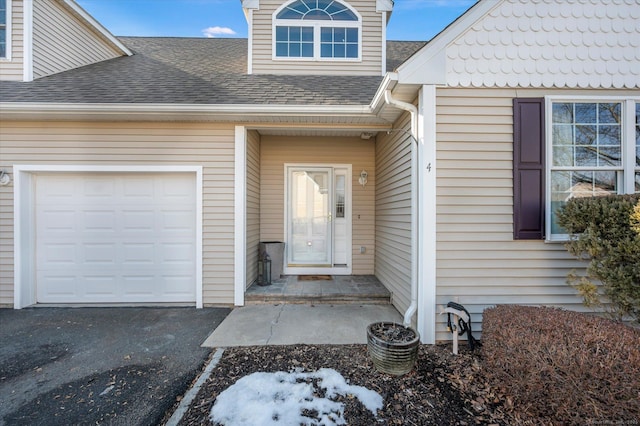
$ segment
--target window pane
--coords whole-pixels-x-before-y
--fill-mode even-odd
[[[569,125],[553,125],[553,136],[552,134],[553,141],[553,145],[573,145],[573,126]]]
[[[288,57],[288,43],[276,43],[276,56],[281,57]]]
[[[0,29],[0,57],[4,58],[7,56],[6,53],[6,29]]]
[[[292,57],[301,57],[301,44],[299,43],[290,43],[289,48],[289,56]]]
[[[574,148],[571,146],[561,146],[557,147],[553,147],[553,165],[556,166],[568,167],[574,165]]]
[[[321,47],[321,57],[326,58],[333,57],[332,46],[331,44],[322,44]]]
[[[600,103],[599,106],[599,123],[614,123],[619,124],[621,115],[621,103]]]
[[[339,58],[344,58],[345,56],[345,45],[336,43],[334,46],[334,57]]]
[[[346,40],[346,29],[344,28],[334,28],[334,42],[337,43],[344,43]]]
[[[553,123],[573,123],[573,104],[569,103],[554,103],[552,110],[552,119]]]
[[[335,214],[336,218],[345,218],[345,175],[336,175],[335,200],[336,204],[335,208],[336,212]]]
[[[598,149],[598,166],[621,166],[621,151],[620,147],[606,147]]]
[[[611,195],[617,193],[617,176],[615,171],[607,171],[603,172],[593,171],[552,171],[551,176],[551,234],[563,234],[567,232],[557,224],[557,210],[567,202],[570,198],[574,198]]]
[[[575,125],[575,129],[576,133],[576,137],[575,144],[578,145],[591,145],[596,143],[596,126]]]
[[[576,103],[575,106],[575,123],[596,123],[596,112],[597,104],[593,103]]]
[[[597,148],[593,147],[584,147],[578,146],[575,150],[575,166],[581,167],[590,166],[597,166]]]
[[[276,27],[276,41],[288,41],[288,27],[285,27],[280,26]]]
[[[302,19],[303,15],[301,12],[287,8],[286,9],[282,11],[277,15],[277,19]]]
[[[635,176],[635,191],[636,193],[640,193],[640,172],[637,172]]]
[[[302,57],[313,57],[313,44],[311,43],[303,43],[302,46]]]
[[[346,56],[349,58],[357,58],[358,56],[358,45],[356,44],[349,44],[348,46],[347,44],[347,49]]]
[[[602,125],[598,127],[598,145],[621,146],[621,141],[620,126]]]
[[[313,57],[313,27],[290,27],[278,26],[276,29],[276,57]]]
[[[301,29],[302,35],[302,41],[313,42],[313,28],[311,27],[302,27],[302,31]]]
[[[333,29],[331,28],[323,28],[325,27],[321,28],[321,42],[329,42],[329,43],[333,41]]]
[[[289,40],[292,41],[301,41],[301,27],[289,27]]]
[[[358,30],[355,28],[348,28],[346,31],[346,40],[347,42],[356,43],[358,42]]]
[[[305,15],[303,19],[308,20],[332,20],[332,17],[328,14],[325,11],[316,9],[311,11],[306,14]]]

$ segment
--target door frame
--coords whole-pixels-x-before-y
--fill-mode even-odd
[[[352,191],[352,164],[322,163],[284,163],[284,232],[285,250],[283,272],[286,275],[350,275],[352,271],[352,206],[353,202]],[[345,180],[345,203],[346,233],[345,237],[347,258],[347,262],[345,266],[335,266],[325,267],[288,267],[288,261],[289,239],[289,209],[290,205],[289,188],[289,168],[330,168],[333,174],[332,181],[335,187],[335,169],[345,169],[347,177]],[[330,202],[332,206],[332,214],[335,218],[335,203],[334,196],[335,188],[332,187]],[[332,257],[333,259],[335,234],[333,228],[331,234]],[[332,227],[336,224],[333,220]]]

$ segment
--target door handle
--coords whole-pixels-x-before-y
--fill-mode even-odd
[[[333,214],[329,213],[328,218],[328,222],[332,222],[332,215]]]

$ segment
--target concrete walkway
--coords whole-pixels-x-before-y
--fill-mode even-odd
[[[202,347],[222,347],[266,345],[313,344],[367,344],[366,329],[370,323],[384,321],[402,322],[402,317],[392,305],[325,305],[277,304],[275,305],[251,305],[234,309],[203,343]]]

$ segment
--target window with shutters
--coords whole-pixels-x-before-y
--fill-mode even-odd
[[[640,192],[640,98],[590,99],[573,100],[549,97],[546,103],[547,168],[546,205],[546,232],[547,240],[563,240],[567,238],[566,232],[557,222],[556,211],[572,197],[587,197]]]
[[[320,60],[360,60],[361,52],[361,19],[357,12],[347,5],[336,0],[295,0],[284,5],[274,13],[273,22],[273,59]]]

